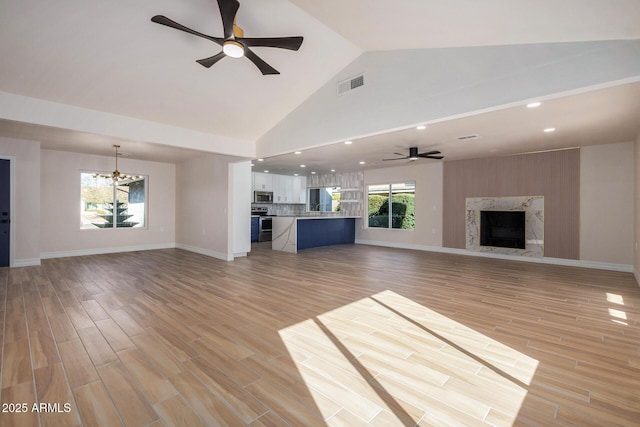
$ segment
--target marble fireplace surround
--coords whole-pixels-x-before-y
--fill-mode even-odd
[[[488,252],[499,254],[512,255],[543,258],[544,254],[544,196],[522,196],[520,197],[489,197],[467,198],[465,203],[466,215],[466,249],[471,251]],[[480,214],[482,210],[487,211],[525,211],[525,249],[480,246]]]

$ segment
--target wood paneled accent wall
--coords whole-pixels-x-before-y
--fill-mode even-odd
[[[465,198],[470,197],[545,196],[544,256],[569,259],[579,259],[579,235],[580,149],[481,159],[444,162],[443,231],[443,246],[453,248],[465,248]]]

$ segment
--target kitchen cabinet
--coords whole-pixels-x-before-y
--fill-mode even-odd
[[[307,191],[306,184],[307,178],[299,176],[297,177],[293,177],[292,184],[292,203],[306,204],[306,195]]]
[[[273,191],[273,179],[274,175],[266,173],[262,173],[254,172],[253,175],[253,191]]]
[[[283,175],[254,172],[252,175],[253,187],[253,191],[269,191],[273,192],[273,203],[298,204],[306,204],[306,177],[295,177]]]
[[[259,217],[255,216],[251,217],[251,242],[258,242],[259,234]]]
[[[292,177],[281,175],[273,175],[273,181],[274,203],[292,203],[291,190],[292,190],[291,179]]]

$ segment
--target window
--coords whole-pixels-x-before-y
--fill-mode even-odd
[[[415,223],[414,209],[415,205],[415,182],[371,185],[368,186],[368,226],[372,228],[403,229],[415,229]]]
[[[309,194],[308,201],[309,199],[308,208],[309,211],[330,212],[336,212],[340,211],[340,203],[341,193],[340,187],[325,187],[321,188],[311,188],[308,190]]]
[[[81,175],[81,229],[141,228],[145,228],[146,210],[146,177],[125,175],[125,179],[118,181],[117,185],[113,185],[113,180],[97,173],[83,173]]]

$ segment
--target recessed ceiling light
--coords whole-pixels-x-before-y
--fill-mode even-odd
[[[294,176],[299,176],[299,174],[298,173],[294,173]]]
[[[541,104],[541,102],[534,102],[527,104],[526,107],[529,108],[535,108],[540,106]]]
[[[344,144],[348,145],[352,144],[352,141],[348,140],[350,141],[345,141]]]
[[[367,162],[363,161],[360,161],[359,164],[361,165],[363,165]]]
[[[331,172],[335,172],[336,170],[335,169],[331,169]]]
[[[317,173],[314,171],[312,171],[311,174],[314,175]]]
[[[264,173],[269,173],[269,170],[264,170]]]
[[[305,168],[307,166],[303,164],[300,165],[301,168]]]
[[[427,126],[425,125],[420,125],[415,128],[418,130],[422,130],[426,129]]]
[[[299,151],[297,151],[293,154],[299,155],[302,153]]]
[[[544,129],[544,132],[547,133],[554,132],[556,129],[552,127]]]
[[[258,158],[260,159],[256,159],[260,162],[264,161],[264,159],[262,158]]]

